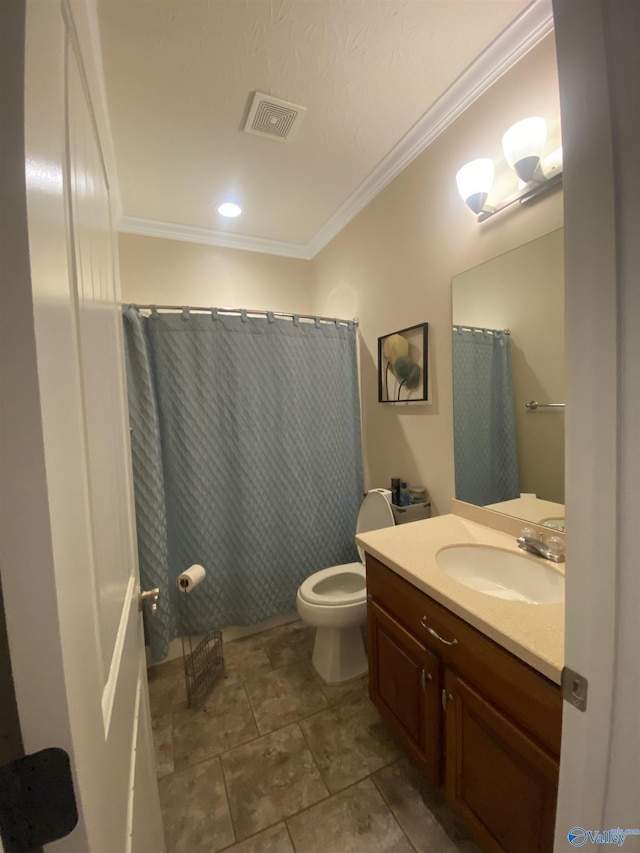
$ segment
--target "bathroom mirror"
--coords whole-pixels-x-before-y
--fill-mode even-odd
[[[564,407],[546,405],[565,403],[564,286],[563,229],[559,229],[460,274],[452,280],[456,498],[564,530]],[[527,407],[533,400],[539,404],[538,408]]]

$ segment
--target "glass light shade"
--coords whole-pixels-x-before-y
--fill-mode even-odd
[[[514,169],[521,178],[526,181],[531,180],[542,156],[546,140],[547,125],[544,119],[540,117],[530,117],[519,122],[510,127],[503,136],[502,143],[505,158],[510,167]]]
[[[218,205],[217,210],[219,214],[225,217],[232,218],[239,216],[242,212],[242,210],[239,206],[234,203],[230,202],[226,202]]]
[[[462,198],[476,213],[480,213],[489,195],[493,181],[494,169],[493,161],[488,158],[481,158],[468,163],[457,172],[456,179],[458,190]]]

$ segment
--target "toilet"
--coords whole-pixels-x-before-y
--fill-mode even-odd
[[[318,571],[305,580],[297,590],[297,610],[302,621],[317,628],[312,659],[313,666],[326,683],[339,683],[359,676],[367,672],[367,659],[360,626],[366,622],[366,579],[364,561],[364,551],[358,546],[360,562],[338,565]],[[394,519],[390,504],[391,493],[384,489],[373,489],[365,496],[358,515],[356,533],[394,526]]]

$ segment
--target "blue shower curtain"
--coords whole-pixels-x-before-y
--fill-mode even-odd
[[[145,622],[153,659],[162,659],[173,636],[201,633],[228,625],[249,625],[295,609],[296,590],[305,577],[324,567],[357,559],[354,542],[356,520],[363,493],[356,341],[354,324],[313,322],[221,313],[157,313],[145,318],[133,305],[124,310],[125,338],[140,571],[143,586],[161,588],[158,616]],[[176,591],[176,576],[193,563],[203,564],[207,578],[188,595]]]
[[[456,325],[453,330],[453,370],[455,469],[456,495],[458,499],[481,506],[519,497],[511,357],[510,336],[501,331],[464,328]]]

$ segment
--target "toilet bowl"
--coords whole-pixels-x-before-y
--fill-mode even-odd
[[[359,547],[360,562],[337,565],[318,571],[305,580],[298,589],[296,605],[301,619],[306,623],[317,628],[311,663],[326,683],[339,683],[359,676],[367,672],[367,659],[360,627],[366,622],[366,580],[363,550]],[[381,528],[393,526],[394,520],[390,505],[390,493],[386,490],[379,489],[368,492],[359,511],[356,533],[362,533]]]

